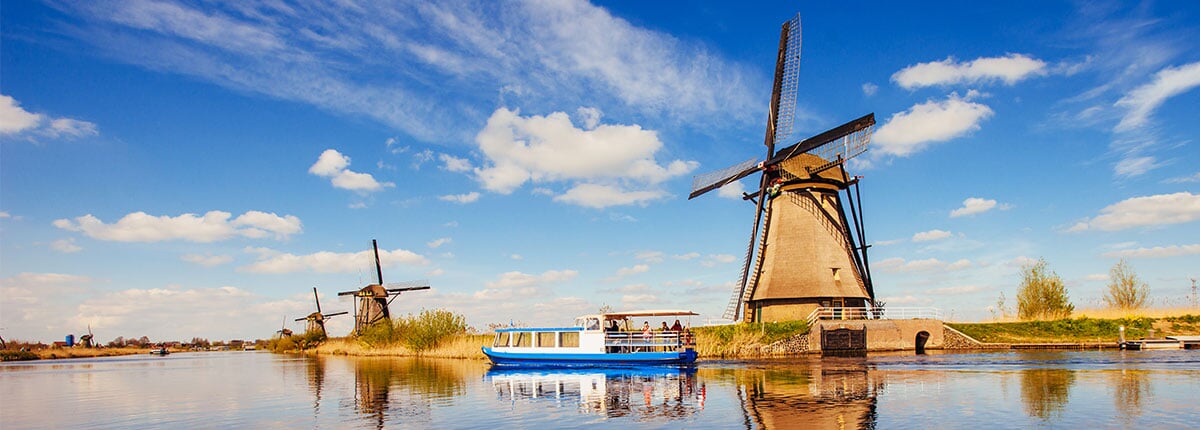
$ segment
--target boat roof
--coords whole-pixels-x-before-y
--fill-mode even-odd
[[[617,319],[645,317],[676,316],[698,316],[699,314],[689,310],[671,310],[636,310],[611,312],[595,315],[586,315],[582,317],[601,317],[606,320]]]

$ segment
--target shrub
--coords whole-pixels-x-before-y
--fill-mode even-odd
[[[1107,294],[1103,298],[1107,305],[1112,308],[1124,310],[1136,310],[1145,306],[1149,293],[1149,286],[1140,280],[1125,259],[1122,259],[1110,269],[1110,281]]]
[[[1024,266],[1022,270],[1022,281],[1018,291],[1018,317],[1023,320],[1042,319],[1057,319],[1068,318],[1074,310],[1074,305],[1070,303],[1065,286],[1060,278],[1056,273],[1048,271],[1047,264],[1044,259],[1040,259],[1035,263]]]
[[[468,328],[464,316],[445,310],[422,310],[418,316],[410,315],[395,321],[401,339],[405,345],[415,352],[425,351],[435,347],[444,340],[453,336],[466,333]]]

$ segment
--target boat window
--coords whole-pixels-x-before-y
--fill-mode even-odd
[[[512,345],[516,347],[532,347],[532,343],[533,333],[527,332],[518,332],[514,334],[514,339]]]
[[[586,329],[589,330],[599,330],[600,328],[600,324],[598,319],[592,318],[587,319],[587,324]]]
[[[496,336],[493,347],[507,347],[509,344],[509,333],[507,332],[496,333]]]
[[[579,347],[579,332],[560,332],[559,335],[559,347]]]
[[[555,332],[538,332],[537,335],[537,347],[555,347]]]

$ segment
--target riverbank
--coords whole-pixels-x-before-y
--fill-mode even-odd
[[[46,359],[57,359],[88,358],[145,354],[149,354],[150,348],[44,348],[26,351],[12,350],[0,350],[0,361],[22,361]]]
[[[1179,315],[1156,318],[1146,317],[1098,318],[1081,317],[1050,321],[1027,321],[980,323],[946,323],[946,325],[984,343],[1030,344],[1047,343],[1078,343],[1117,342],[1121,325],[1126,328],[1125,335],[1127,339],[1138,339],[1149,336],[1152,329],[1155,337],[1182,335],[1200,335],[1200,315]]]

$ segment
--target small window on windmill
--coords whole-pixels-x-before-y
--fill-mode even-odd
[[[832,268],[832,278],[834,282],[839,282],[841,281],[840,276],[840,268]]]

